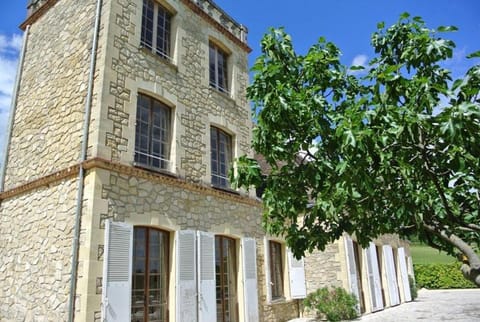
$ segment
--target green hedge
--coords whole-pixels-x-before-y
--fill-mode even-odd
[[[418,288],[437,289],[466,288],[476,288],[475,284],[464,278],[460,270],[461,263],[456,262],[448,264],[414,264],[414,267],[416,284]]]

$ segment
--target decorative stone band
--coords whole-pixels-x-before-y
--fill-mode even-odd
[[[77,176],[79,172],[79,165],[75,165],[68,168],[64,169],[43,177],[21,185],[0,193],[0,201],[3,200],[8,199],[13,197],[38,188],[43,186],[47,186],[51,184],[62,180],[67,178],[71,178]]]
[[[104,159],[94,158],[86,161],[82,164],[86,171],[97,168],[117,172],[128,176],[132,176],[148,180],[152,182],[166,184],[194,192],[221,198],[226,200],[258,207],[261,207],[261,202],[255,199],[240,195],[230,192],[216,189],[211,187],[185,181],[184,179],[173,176],[175,175],[164,174],[109,161]],[[80,165],[75,165],[19,186],[6,191],[0,194],[0,201],[11,198],[18,195],[23,194],[29,191],[58,182],[67,178],[78,176]]]

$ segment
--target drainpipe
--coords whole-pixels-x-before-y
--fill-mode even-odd
[[[70,280],[69,309],[69,314],[68,321],[73,322],[75,310],[75,298],[77,283],[78,264],[79,254],[79,248],[80,228],[82,212],[84,186],[85,170],[83,164],[87,157],[88,141],[88,135],[92,105],[92,99],[94,83],[94,77],[97,55],[98,41],[98,37],[100,26],[100,20],[102,5],[102,0],[97,0],[95,19],[95,23],[93,31],[93,35],[88,83],[87,96],[86,95],[85,110],[82,139],[81,154],[79,166],[79,171],[77,197],[75,220],[73,244],[72,247],[72,266]]]
[[[3,158],[1,166],[0,179],[0,192],[4,192],[4,187],[6,170],[6,166],[8,159],[9,145],[10,147],[14,119],[16,110],[16,106],[18,97],[18,92],[22,76],[24,59],[25,54],[26,50],[30,26],[28,24],[24,33],[22,48],[19,59],[16,76],[15,83],[13,90],[12,96],[7,130],[6,135],[5,144],[3,148]]]

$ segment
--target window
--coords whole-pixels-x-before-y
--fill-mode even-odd
[[[270,270],[270,276],[271,292],[273,300],[284,297],[283,276],[282,246],[279,242],[269,241]]]
[[[209,71],[210,85],[216,89],[222,92],[228,92],[227,75],[227,61],[228,55],[224,51],[214,44],[210,42],[209,49]]]
[[[170,51],[171,43],[170,45],[171,23],[171,13],[166,9],[155,1],[153,0],[143,0],[142,24],[141,37],[141,45],[151,50],[158,55],[165,58],[170,58]]]
[[[219,129],[215,127],[211,127],[211,176],[212,174],[211,181],[212,185],[222,187],[229,187],[228,173],[232,158],[232,147],[231,149],[232,141],[231,136]]]
[[[145,95],[139,94],[137,106],[136,125],[135,150],[135,162],[140,165],[158,169],[169,169],[170,139],[170,108],[156,100]]]
[[[237,273],[236,253],[235,240],[224,236],[215,236],[215,263],[216,285],[217,320],[219,322],[238,322],[237,301],[237,281],[236,277]]]
[[[164,322],[168,321],[168,279],[169,237],[168,232],[146,227],[134,227],[134,239],[132,281],[131,322]]]

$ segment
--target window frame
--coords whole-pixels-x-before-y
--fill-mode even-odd
[[[228,62],[230,54],[224,49],[215,43],[216,42],[209,41],[209,83],[211,87],[223,93],[230,94],[229,88],[228,69]]]
[[[272,240],[268,240],[269,262],[270,285],[271,295],[271,300],[273,301],[283,299],[285,299],[285,291],[284,278],[285,274],[284,259],[284,248],[282,243]]]
[[[214,187],[230,189],[230,183],[228,177],[228,173],[233,161],[233,136],[220,128],[215,126],[210,126],[210,161],[211,183]],[[224,138],[225,147],[226,151],[222,151],[222,138]],[[224,173],[221,171],[222,165],[226,168]],[[224,157],[222,161],[222,152]]]
[[[142,7],[142,12],[140,46],[145,48],[152,52],[158,56],[171,62],[173,60],[172,55],[172,21],[175,14],[165,6],[157,1],[153,0],[143,0]],[[147,26],[149,18],[151,21],[151,26]],[[160,45],[159,44],[159,40],[163,40]],[[152,9],[151,13],[146,11]],[[163,24],[159,24],[162,20]],[[147,35],[150,31],[151,35]]]
[[[216,313],[218,322],[239,322],[239,312],[238,305],[239,307],[238,280],[238,257],[236,239],[222,235],[215,235],[214,241],[215,245],[215,278],[216,304]],[[230,242],[229,248],[233,249],[233,265],[234,271],[229,273],[229,278],[233,278],[234,297],[232,298],[229,291],[228,301],[234,300],[234,312],[229,310],[230,315],[226,317],[225,300],[225,295],[223,290],[225,290],[225,282],[223,278],[218,279],[218,275],[224,276],[224,266],[220,264],[220,272],[217,272],[217,251],[220,252],[220,257],[223,258],[224,252],[224,241]],[[220,283],[221,304],[219,302],[219,287],[217,283]],[[219,313],[219,304],[221,305],[222,311]],[[220,249],[217,248],[217,244],[220,245]],[[219,314],[221,314],[221,319],[219,319]],[[227,287],[230,286],[227,282]],[[232,305],[230,304],[230,310]]]
[[[162,264],[159,257],[159,265],[165,274],[165,281],[164,290],[159,290],[162,294],[165,300],[164,307],[164,315],[159,319],[168,322],[170,313],[169,310],[170,300],[169,296],[170,280],[170,232],[165,230],[149,226],[133,226],[133,249],[131,265],[132,267],[132,287],[130,296],[132,304],[131,305],[131,322],[134,317],[134,310],[142,307],[140,306],[134,306],[134,291],[138,289],[134,288],[136,275],[142,275],[135,272],[136,261],[139,256],[136,256],[136,251],[137,241],[135,237],[138,230],[145,230],[144,250],[144,265],[143,282],[144,280],[143,292],[144,296],[143,305],[144,314],[142,322],[147,322],[150,320],[149,315],[149,311],[151,300],[149,295],[150,289],[150,260],[152,260],[150,253],[151,249],[150,240],[152,232],[158,233],[159,237],[163,239],[163,250],[158,250],[164,253],[162,254],[165,260]],[[162,306],[161,302],[159,305]]]
[[[154,97],[139,92],[137,99],[137,106],[135,124],[134,165],[156,171],[164,171],[171,172],[171,163],[172,165],[171,155],[173,135],[172,118],[173,113],[172,108]],[[155,112],[160,112],[160,124],[154,124]],[[147,122],[141,118],[142,109],[147,110],[148,116]],[[147,146],[146,150],[141,146],[146,144],[141,141],[146,136]],[[147,127],[147,134],[142,133],[142,124]],[[141,106],[142,100],[148,103],[148,106]],[[153,153],[154,149],[158,149],[159,155]],[[154,135],[154,131],[159,131],[158,137]],[[158,143],[158,148],[153,145]]]

